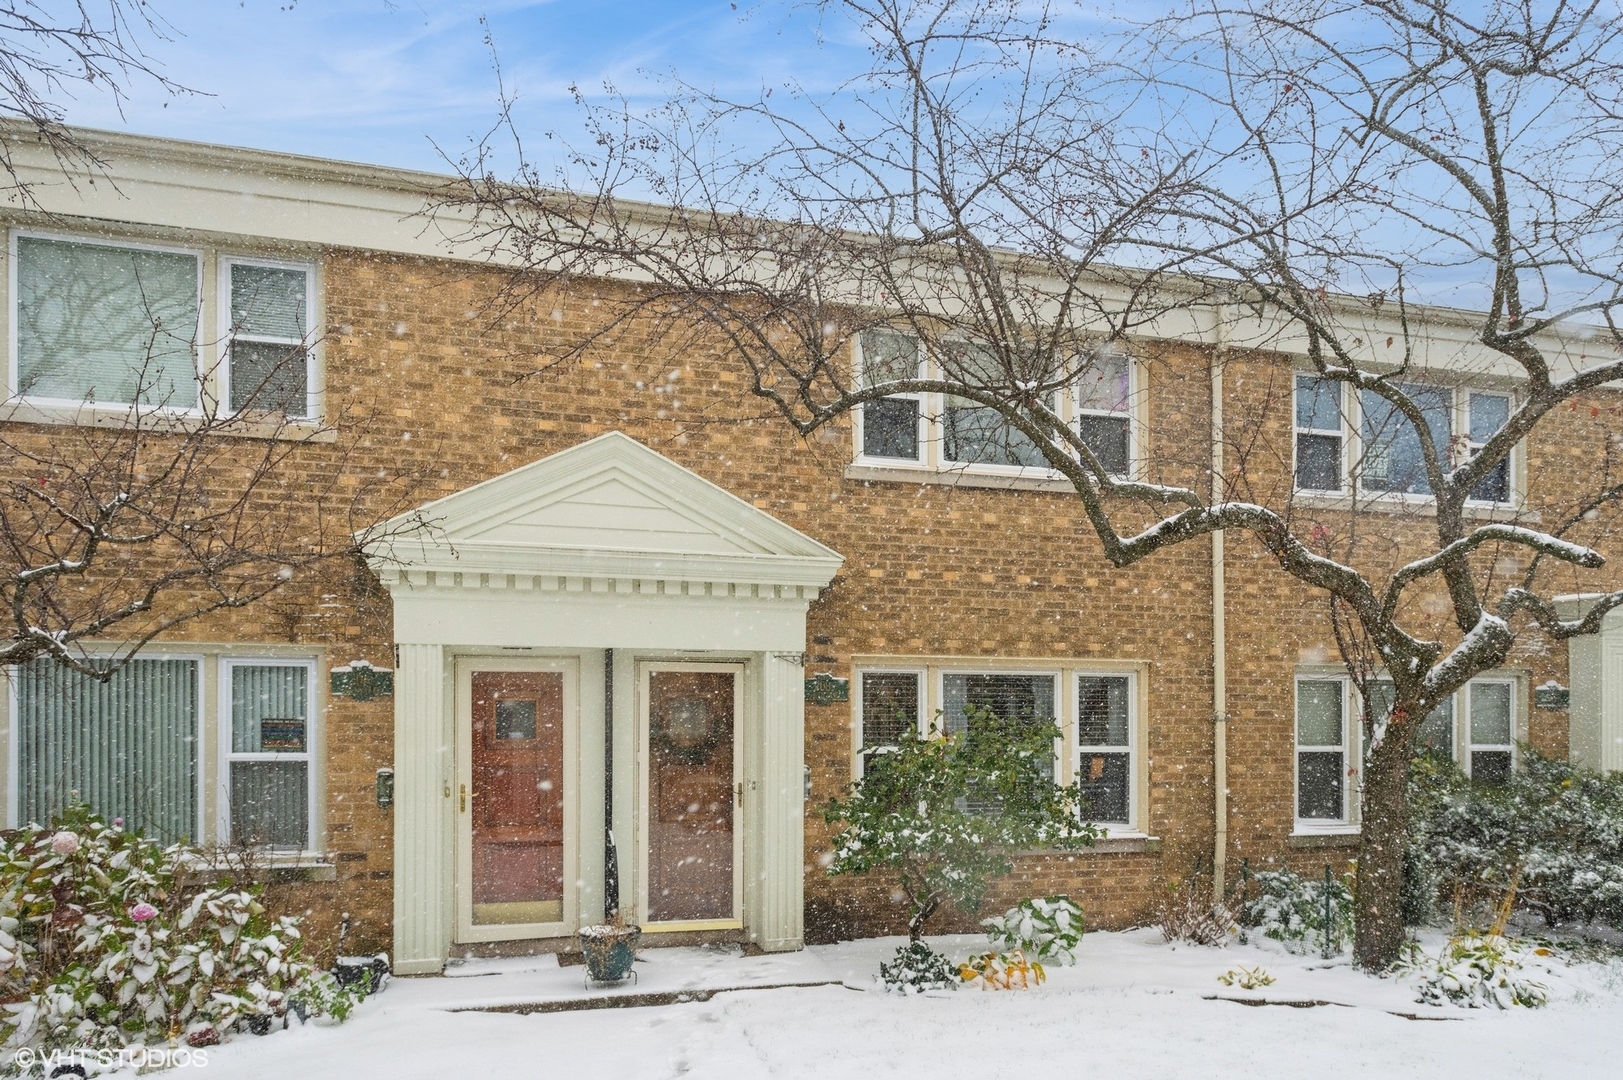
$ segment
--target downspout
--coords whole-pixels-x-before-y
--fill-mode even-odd
[[[614,806],[614,763],[613,758],[614,736],[614,649],[604,649],[604,724],[605,734],[604,757],[604,801],[605,823],[604,876],[604,920],[611,923],[620,914],[619,875],[614,830],[613,810]]]
[[[1222,529],[1212,533],[1211,566],[1212,595],[1214,824],[1213,881],[1213,903],[1223,904],[1226,893],[1226,862],[1228,839],[1228,812],[1226,731],[1227,723],[1225,573],[1225,537]],[[1212,498],[1214,503],[1225,499],[1223,441],[1223,367],[1226,360],[1226,321],[1230,308],[1225,301],[1216,306],[1215,342],[1210,365],[1211,397],[1211,452]]]

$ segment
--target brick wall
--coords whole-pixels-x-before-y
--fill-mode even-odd
[[[338,442],[299,448],[286,473],[287,500],[324,476],[358,506],[356,521],[378,520],[618,428],[847,556],[838,579],[809,612],[809,669],[849,678],[853,655],[907,655],[1126,659],[1147,664],[1150,829],[1158,847],[1026,859],[988,903],[1063,891],[1080,898],[1096,926],[1146,923],[1169,883],[1210,862],[1213,839],[1210,542],[1196,540],[1121,571],[1108,566],[1074,495],[845,479],[852,434],[844,423],[803,439],[744,393],[745,373],[722,349],[685,342],[678,352],[635,325],[591,359],[534,376],[533,344],[591,325],[595,305],[589,288],[488,325],[495,275],[451,264],[340,252],[324,262],[329,410],[338,418]],[[1280,572],[1257,543],[1232,535],[1228,549],[1230,869],[1286,858],[1310,869],[1352,850],[1292,848],[1293,676],[1299,664],[1336,660],[1325,602]],[[326,828],[337,880],[276,885],[275,900],[312,916],[314,940],[327,943],[342,912],[352,915],[352,950],[388,948],[391,916],[391,815],[373,805],[374,770],[392,763],[392,701],[334,702],[327,718]],[[225,614],[184,630],[184,638],[318,645],[329,665],[358,659],[392,667],[389,599],[362,568],[334,565],[253,610]],[[1226,456],[1240,494],[1277,505],[1290,484],[1290,385],[1276,361],[1239,355],[1226,366]],[[1209,359],[1194,348],[1166,346],[1145,351],[1149,479],[1208,485]],[[815,814],[807,822],[808,934],[897,931],[906,916],[887,883],[829,879],[819,868],[829,830]],[[1537,482],[1548,474],[1599,480],[1621,407],[1615,394],[1559,418],[1527,448],[1535,504],[1547,520],[1561,509]],[[850,706],[806,706],[807,751],[816,802],[838,790],[851,776]],[[1363,517],[1357,524],[1323,511],[1315,519],[1364,566],[1388,565],[1414,550],[1424,519]],[[1537,683],[1566,677],[1565,651],[1530,635],[1513,660]],[[1564,753],[1566,713],[1534,710],[1532,744],[1550,753]],[[1420,597],[1414,610],[1445,639],[1455,632]],[[1583,589],[1617,580],[1610,571],[1583,579]],[[1599,535],[1611,527],[1610,517],[1585,527]],[[1123,521],[1149,520],[1126,506]],[[327,527],[352,526],[341,513]]]

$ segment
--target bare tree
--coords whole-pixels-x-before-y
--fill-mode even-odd
[[[1326,595],[1347,666],[1366,689],[1377,675],[1392,683],[1389,713],[1367,708],[1356,956],[1371,970],[1395,960],[1403,937],[1398,907],[1409,767],[1421,718],[1475,675],[1503,663],[1521,634],[1592,634],[1623,592],[1605,593],[1576,621],[1562,620],[1547,595],[1552,565],[1590,571],[1603,565],[1594,513],[1623,492],[1610,476],[1542,517],[1486,521],[1467,507],[1553,412],[1623,377],[1617,334],[1623,50],[1600,5],[1494,0],[1468,21],[1443,0],[1251,0],[1200,4],[1173,19],[1108,39],[1062,6],[922,0],[826,0],[809,6],[866,34],[872,66],[826,95],[787,85],[738,102],[680,84],[657,110],[583,102],[588,140],[552,172],[530,161],[511,116],[459,165],[460,183],[445,203],[474,216],[469,236],[515,272],[506,299],[514,307],[589,294],[601,318],[583,334],[551,339],[537,372],[603,347],[633,323],[654,319],[665,335],[720,338],[750,369],[753,393],[804,434],[893,394],[936,394],[995,418],[985,433],[1008,463],[1047,466],[1070,481],[1107,559],[1124,568],[1177,544],[1227,531],[1249,535],[1310,594]],[[1402,487],[1354,460],[1341,514],[1304,515],[1291,483],[1269,506],[1247,468],[1265,449],[1253,430],[1231,425],[1213,437],[1238,452],[1206,478],[1153,460],[1139,476],[1123,476],[1056,407],[1057,395],[1100,372],[1114,342],[1129,334],[1156,336],[1177,312],[1204,308],[1228,323],[1304,338],[1308,366],[1366,426],[1377,416],[1416,458]],[[1425,364],[1431,314],[1413,304],[1417,288],[1456,285],[1480,311],[1460,315],[1494,376],[1514,375],[1513,404],[1491,432],[1444,433],[1414,376]],[[1376,499],[1411,507],[1417,548],[1376,541],[1358,517]],[[923,364],[870,349],[864,371],[853,370],[852,342],[877,329],[900,330],[919,342]],[[1440,581],[1447,627],[1417,616],[1415,596]],[[1576,322],[1594,337],[1584,360],[1558,343]],[[1291,401],[1292,361],[1277,357],[1273,401]],[[521,153],[516,175],[497,175],[491,163],[510,140]],[[1372,324],[1396,327],[1380,352],[1368,341]],[[1269,337],[1235,342],[1266,359]],[[1271,447],[1289,478],[1291,449]],[[603,277],[635,283],[625,291],[600,287]]]
[[[104,163],[65,123],[65,102],[79,87],[111,95],[121,109],[133,83],[147,81],[169,95],[196,93],[165,75],[160,64],[148,51],[149,43],[167,41],[172,31],[146,0],[0,0],[0,115],[23,121],[17,128],[0,127],[0,167],[9,176],[12,190],[26,203],[33,202],[27,185],[18,174],[12,154],[20,130],[48,145],[60,164],[101,168]]]
[[[174,408],[149,346],[148,362],[136,376],[134,400],[147,403],[98,417],[87,410],[80,425],[39,427],[24,402],[0,408],[0,597],[6,616],[0,634],[0,667],[49,658],[92,677],[107,678],[161,634],[212,614],[255,604],[286,588],[305,588],[335,567],[359,560],[368,547],[416,530],[415,521],[388,531],[377,522],[405,508],[410,496],[404,473],[382,473],[358,485],[347,461],[354,439],[341,446],[329,438],[340,421],[355,435],[365,420],[354,415],[318,422],[288,417],[289,370],[302,388],[307,351],[302,346],[259,368],[252,384],[233,390],[234,408],[210,400],[205,392],[197,408]],[[195,386],[169,392],[195,396]]]

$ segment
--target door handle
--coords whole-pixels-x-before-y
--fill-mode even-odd
[[[736,783],[735,792],[736,800],[735,805],[741,809],[744,790],[744,782],[741,780]]]
[[[467,809],[468,793],[467,786],[464,784],[460,786],[460,811],[465,813]]]

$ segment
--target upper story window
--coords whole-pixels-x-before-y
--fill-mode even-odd
[[[1107,472],[1117,477],[1130,475],[1132,464],[1131,383],[1131,364],[1127,356],[1114,352],[1103,352],[1096,356],[1093,363],[1082,376],[1077,388],[1077,425],[1082,440]]]
[[[39,412],[41,419],[76,422],[84,407],[123,412],[134,406],[195,414],[206,406],[232,414],[263,414],[301,420],[319,416],[314,340],[315,270],[311,264],[248,259],[205,251],[119,241],[15,232],[11,235],[10,313],[13,335],[7,394]]]
[[[912,394],[893,396],[864,404],[858,418],[861,430],[861,453],[863,457],[911,462],[921,462],[925,442],[923,395]],[[862,334],[862,384],[865,388],[883,382],[920,377],[920,352],[917,340],[904,335],[881,331],[870,331]]]
[[[16,328],[12,391],[20,396],[54,402],[154,406],[191,409],[198,405],[198,349],[200,302],[200,262],[197,253],[14,234],[12,324]]]
[[[304,266],[227,260],[225,264],[226,288],[221,291],[229,294],[229,325],[227,330],[229,405],[232,411],[255,410],[280,413],[290,417],[307,417],[313,414],[310,391],[311,268]]]
[[[1394,405],[1372,389],[1352,394],[1344,384],[1310,375],[1299,375],[1294,379],[1295,488],[1306,493],[1346,493],[1354,483],[1361,492],[1374,495],[1427,496],[1434,494],[1425,468],[1423,436]],[[1513,398],[1507,393],[1406,383],[1397,386],[1418,408],[1425,423],[1425,434],[1445,469],[1453,468],[1476,453],[1509,420]],[[1501,504],[1513,501],[1513,453],[1498,464],[1473,492],[1470,501]]]
[[[857,453],[859,464],[975,473],[1056,476],[1035,442],[997,410],[965,397],[946,394],[898,394],[864,404],[856,413]],[[1132,474],[1135,459],[1134,364],[1121,352],[1099,350],[1069,393],[1048,393],[1044,404],[1074,428],[1108,473],[1121,478]],[[862,333],[859,344],[859,385],[865,388],[891,380],[944,376],[969,386],[995,386],[1008,381],[994,355],[983,346],[966,343],[952,345],[938,366],[911,336],[880,330]]]
[[[965,398],[945,397],[943,421],[945,459],[955,463],[1047,469],[1047,462],[1035,443],[997,410]],[[952,350],[949,375],[969,386],[980,384],[994,385],[1002,380],[996,359],[987,348],[962,343]],[[1047,403],[1052,407],[1054,403],[1051,395]]]

